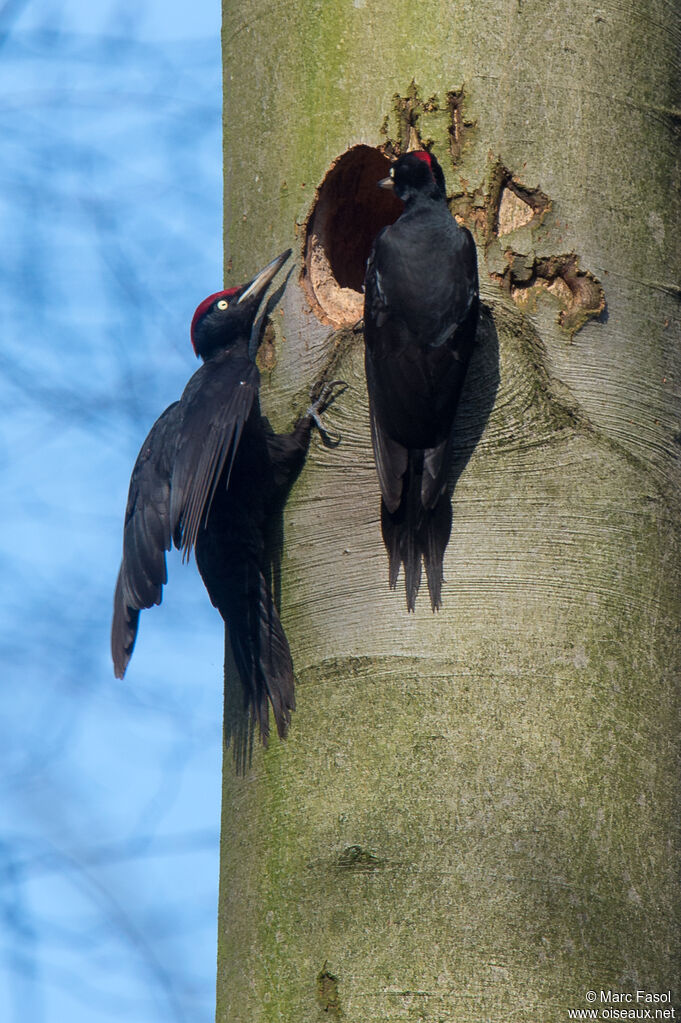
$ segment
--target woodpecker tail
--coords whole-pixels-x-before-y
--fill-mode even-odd
[[[268,583],[256,565],[243,565],[248,576],[243,589],[234,583],[234,590],[242,597],[226,613],[226,639],[230,643],[225,658],[225,739],[227,744],[234,740],[234,756],[237,767],[245,768],[250,760],[256,722],[264,746],[269,738],[269,703],[272,707],[279,736],[285,738],[295,704],[293,666],[289,646]],[[229,656],[231,652],[240,682],[241,693],[235,692]]]
[[[232,748],[233,760],[237,774],[243,775],[251,765],[253,749],[256,717],[248,703],[247,695],[237,669],[230,641],[229,628],[225,623],[224,693],[224,733],[225,745]]]
[[[432,610],[436,611],[441,605],[441,591],[443,579],[443,559],[451,531],[452,512],[447,493],[440,493],[429,507],[423,505],[423,453],[410,451],[408,466],[403,483],[402,499],[395,512],[390,512],[384,501],[381,502],[381,525],[383,538],[389,561],[389,586],[395,589],[401,565],[404,570],[405,588],[408,610],[413,612],[421,581],[422,561],[425,568]]]
[[[450,499],[446,493],[440,496],[433,508],[425,510],[420,537],[421,550],[425,567],[428,587],[432,610],[437,611],[441,605],[441,590],[443,579],[443,568],[444,554],[451,533],[452,515]]]

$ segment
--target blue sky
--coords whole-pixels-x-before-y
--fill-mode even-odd
[[[222,285],[219,2],[168,3],[158,0],[42,3],[10,2],[0,11],[0,132],[1,313],[0,392],[4,529],[0,537],[0,643],[4,680],[0,696],[0,1019],[25,1023],[199,1021],[213,1019],[214,997],[222,707],[222,625],[195,572],[172,555],[164,605],[143,615],[138,645],[125,681],[113,679],[108,648],[111,600],[120,553],[123,514],[129,475],[141,442],[154,419],[178,394],[197,365],[189,341],[189,322],[197,302]]]

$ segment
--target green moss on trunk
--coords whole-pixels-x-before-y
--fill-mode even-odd
[[[679,251],[676,228],[681,212],[677,107],[679,12],[664,1],[561,5],[530,2],[388,4],[387,0],[272,2],[265,11],[252,2],[224,6],[226,253],[238,280],[298,238],[298,253],[314,193],[333,160],[356,143],[378,146],[404,135],[394,100],[418,85],[418,129],[432,141],[460,211],[485,226],[490,167],[501,166],[531,194],[551,199],[538,222],[513,231],[531,240],[537,260],[573,252],[603,286],[608,311],[567,341],[550,292],[521,312],[500,285],[502,250],[479,248],[482,287],[488,308],[457,428],[465,453],[453,499],[454,526],[445,561],[444,609],[433,616],[425,594],[407,616],[403,592],[389,593],[368,424],[361,335],[320,324],[293,276],[273,321],[273,355],[263,400],[277,428],[292,423],[312,383],[330,364],[351,386],[329,416],[344,438],[335,452],[314,446],[286,512],[281,611],[298,673],[298,703],[289,740],[255,752],[252,772],[239,779],[225,757],[217,1012],[218,1023],[424,1021],[564,1023],[569,1009],[587,1009],[586,990],[663,992],[678,985],[679,933],[679,467]],[[452,145],[452,94],[467,133]]]

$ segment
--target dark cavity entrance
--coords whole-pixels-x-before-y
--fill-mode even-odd
[[[335,326],[351,325],[361,318],[363,310],[363,286],[366,264],[375,237],[383,227],[394,222],[401,214],[404,205],[389,191],[377,187],[378,181],[389,174],[390,162],[380,150],[364,145],[358,145],[345,153],[332,164],[318,191],[306,228],[303,284],[315,312],[320,319]]]

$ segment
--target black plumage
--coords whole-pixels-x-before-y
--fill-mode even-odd
[[[453,423],[475,339],[479,307],[477,256],[472,234],[454,220],[447,206],[444,176],[436,158],[423,150],[399,157],[380,186],[392,188],[406,206],[398,220],[378,233],[367,266],[365,282],[365,361],[375,461],[380,484],[382,533],[389,559],[389,584],[394,588],[403,565],[408,610],[413,610],[421,579],[421,565],[424,561],[432,609],[440,607],[444,552],[451,532],[451,505],[446,485],[452,445]]]
[[[226,633],[242,688],[242,706],[225,703],[226,738],[236,737],[240,759],[257,723],[264,743],[269,733],[268,700],[272,707],[279,736],[285,736],[295,704],[293,666],[289,647],[272,594],[270,535],[291,486],[304,463],[314,422],[319,426],[325,443],[332,444],[317,418],[339,392],[335,385],[327,385],[288,435],[275,435],[259,408],[259,372],[248,351],[255,316],[267,286],[290,253],[289,249],[260,272],[249,284],[211,295],[198,307],[192,322],[192,343],[204,363],[190,379],[179,401],[171,405],[156,421],[144,443],[133,470],[125,518],[123,556],[115,591],[111,641],[115,675],[123,678],[135,644],[140,610],[160,603],[167,578],[165,552],[174,544],[187,558],[194,549],[197,564],[211,600],[225,621]]]

